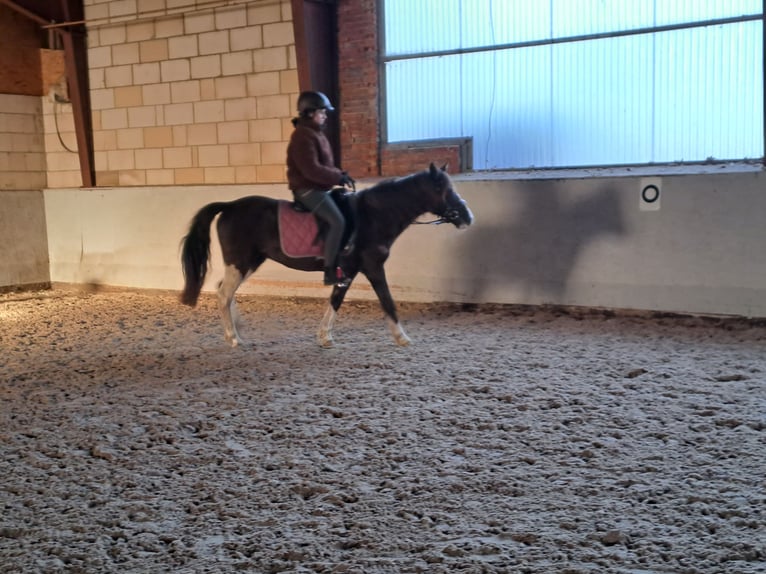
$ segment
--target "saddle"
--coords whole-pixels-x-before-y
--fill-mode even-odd
[[[308,257],[323,258],[324,239],[327,229],[327,225],[314,216],[306,207],[296,201],[278,200],[278,222],[280,243],[282,251],[289,257],[297,258]],[[341,251],[345,256],[352,251],[356,234],[355,195],[340,188],[334,188],[329,195],[335,201],[346,221],[346,227],[341,243]]]

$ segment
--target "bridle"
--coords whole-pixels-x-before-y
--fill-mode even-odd
[[[445,200],[447,208],[438,218],[430,221],[415,221],[414,224],[420,224],[437,225],[445,223],[453,223],[459,220],[461,216],[460,210],[456,207],[452,206]],[[463,204],[462,200],[458,200]]]

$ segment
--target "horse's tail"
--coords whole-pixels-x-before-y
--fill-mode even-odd
[[[210,248],[210,227],[215,216],[224,209],[227,204],[223,202],[213,202],[200,209],[191,221],[188,234],[182,239],[182,247],[181,260],[184,279],[184,287],[180,297],[181,303],[192,307],[196,305],[200,293],[207,273]]]

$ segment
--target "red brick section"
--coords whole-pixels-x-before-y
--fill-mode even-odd
[[[41,77],[40,42],[37,25],[21,15],[0,3],[0,35],[3,39],[0,51],[0,93],[20,95],[29,95],[38,96],[43,95],[43,87]]]
[[[431,161],[440,166],[448,162],[450,173],[460,171],[460,154],[458,145],[448,145],[421,149],[387,149],[385,145],[378,146],[381,133],[379,106],[378,37],[377,0],[337,0],[339,61],[341,166],[354,177],[405,175],[426,168]]]
[[[448,173],[455,173],[460,171],[460,154],[458,145],[447,145],[443,146],[404,150],[384,148],[382,152],[383,175],[388,176],[404,175],[425,169],[432,162],[439,168],[446,164]]]
[[[53,84],[59,83],[65,80],[65,71],[64,50],[52,50],[44,49],[39,51],[39,56],[41,61],[42,81],[42,86],[43,94],[47,94]]]
[[[377,17],[377,0],[339,0],[337,5],[338,27],[341,159],[342,167],[354,177],[379,176],[378,159],[379,118],[378,109],[378,80],[377,57],[378,52]]]

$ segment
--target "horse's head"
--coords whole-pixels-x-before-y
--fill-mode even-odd
[[[432,162],[428,170],[429,180],[436,194],[436,202],[429,210],[440,218],[440,222],[451,223],[460,229],[467,227],[473,222],[473,215],[463,199],[458,195],[453,186],[451,179],[448,174],[446,165],[438,169]]]

